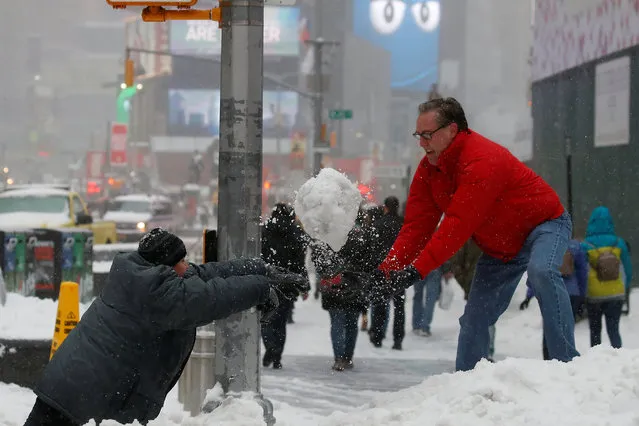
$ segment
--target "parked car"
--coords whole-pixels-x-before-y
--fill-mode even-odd
[[[103,219],[109,221],[115,222],[119,242],[137,242],[146,231],[156,227],[162,227],[172,232],[176,232],[178,226],[179,220],[176,214],[174,214],[173,204],[170,198],[160,195],[132,194],[126,195],[118,196],[111,200]]]
[[[13,186],[0,193],[0,224],[6,228],[43,228],[74,227],[87,228],[93,231],[94,237],[94,244],[108,244],[118,242],[115,222],[105,221],[95,221],[89,212],[83,198],[77,193],[64,186],[63,185],[29,185]]]

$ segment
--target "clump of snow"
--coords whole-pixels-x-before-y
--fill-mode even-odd
[[[357,186],[353,183],[343,174],[331,168],[323,168],[317,176],[310,179],[301,186],[297,193],[294,205],[295,211],[305,230],[311,237],[327,243],[333,250],[338,251],[345,244],[348,234],[354,225],[362,198]]]
[[[10,340],[48,340],[52,338],[55,324],[57,309],[57,302],[50,299],[39,299],[35,297],[27,297],[14,293],[8,293],[6,305],[0,309],[0,338]],[[89,307],[90,304],[80,304],[80,314],[82,315]]]
[[[224,398],[224,391],[220,383],[216,383],[212,389],[207,390],[205,398],[202,405],[212,402],[216,404],[221,402]]]
[[[309,247],[307,247],[305,255],[305,266],[307,273],[307,275],[311,288],[316,288],[318,281],[317,274],[314,263],[312,260],[312,249]]]

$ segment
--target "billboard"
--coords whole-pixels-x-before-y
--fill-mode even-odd
[[[533,50],[532,75],[533,81],[538,81],[564,71],[636,45],[639,39],[639,8],[637,2],[630,1],[564,0],[536,0],[534,12]]]
[[[191,90],[169,89],[169,110],[168,135],[173,136],[208,136],[219,137],[220,101],[220,91],[216,89],[197,89]],[[289,138],[298,118],[298,94],[294,92],[282,91],[264,91],[263,96],[263,138]]]
[[[208,21],[186,20],[188,21],[170,21],[170,49],[172,53],[181,54],[216,56],[221,54],[221,31],[218,27],[218,22]],[[291,7],[265,7],[264,14],[264,54],[275,56],[298,56],[300,47],[298,33],[299,9]]]
[[[170,89],[169,93],[168,116],[168,134],[179,136],[219,136],[219,116],[220,94],[220,90],[182,90]]]
[[[439,43],[440,5],[439,0],[354,0],[353,31],[355,35],[383,48],[391,53],[391,88],[401,90],[427,92],[438,79]]]

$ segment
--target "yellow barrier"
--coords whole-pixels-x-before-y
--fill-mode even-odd
[[[51,359],[66,337],[77,324],[80,318],[79,309],[79,284],[72,282],[62,282],[60,289],[58,301],[58,307],[50,355]]]

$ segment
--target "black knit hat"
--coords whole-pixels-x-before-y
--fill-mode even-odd
[[[177,236],[161,228],[154,228],[141,239],[139,243],[138,252],[144,259],[153,264],[160,265],[174,266],[187,256],[187,254],[184,242]]]

